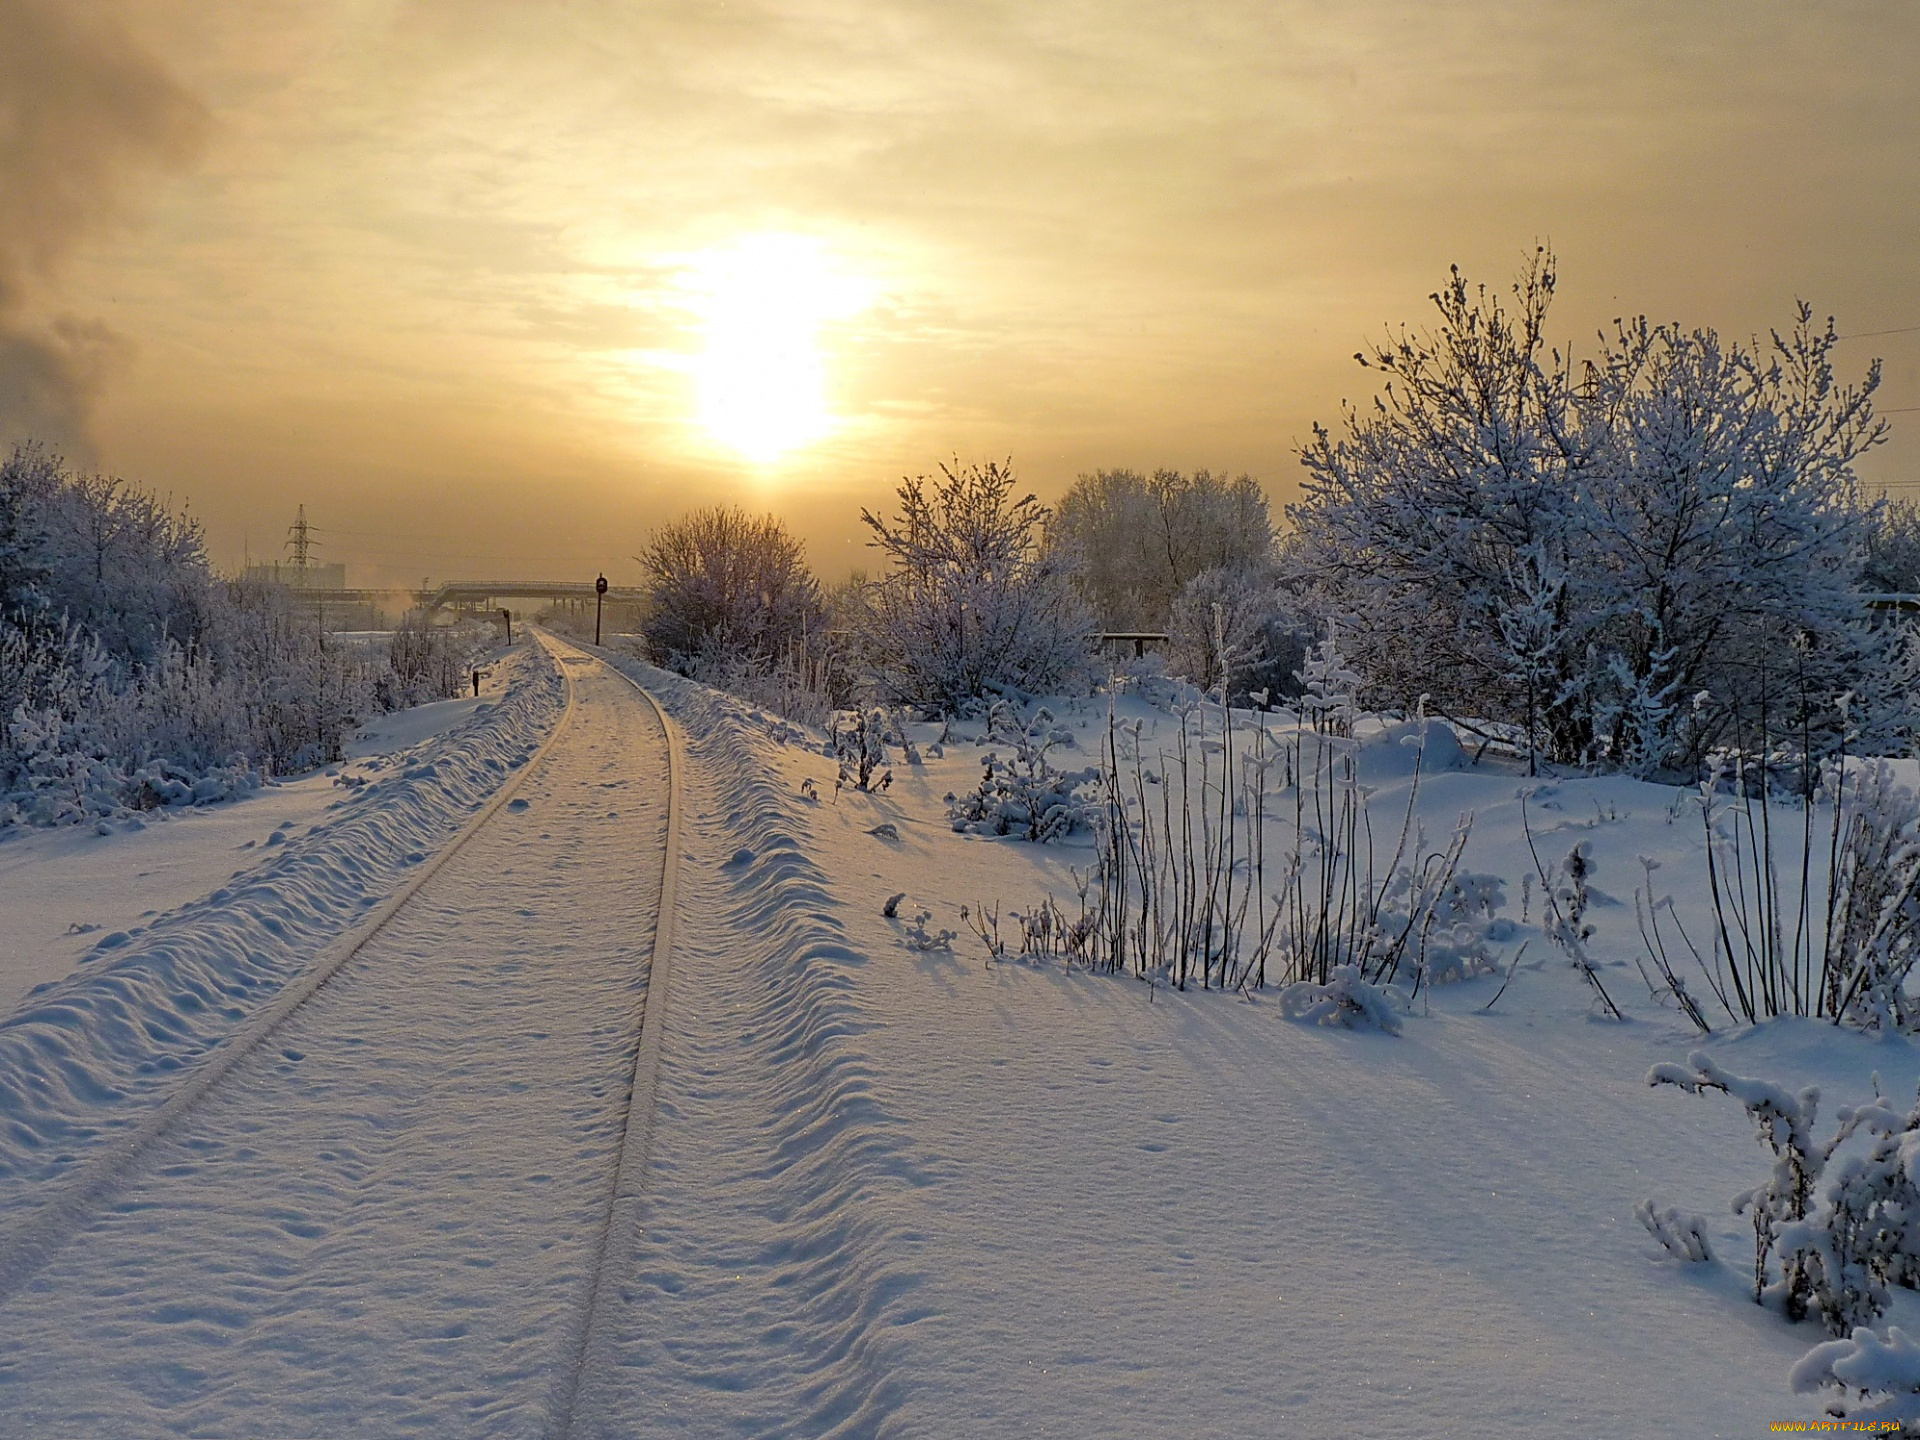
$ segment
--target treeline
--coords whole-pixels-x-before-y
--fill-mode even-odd
[[[1020,492],[1010,466],[956,464],[900,484],[893,514],[862,513],[883,572],[827,589],[810,573],[801,546],[776,518],[721,507],[697,511],[660,529],[640,556],[648,574],[649,602],[643,635],[659,662],[793,713],[792,705],[834,708],[861,697],[950,714],[977,697],[1053,691],[1085,684],[1097,662],[1089,646],[1096,633],[1165,633],[1171,669],[1209,688],[1225,677],[1240,702],[1257,689],[1286,694],[1314,625],[1284,582],[1267,501],[1253,479],[1161,471],[1149,476],[1116,469],[1082,477],[1055,510]]]
[[[210,568],[199,524],[169,504],[113,478],[76,473],[46,449],[27,444],[0,463],[0,823],[54,824],[216,798],[257,785],[264,776],[298,771],[341,758],[344,738],[373,713],[455,693],[464,674],[469,640],[409,624],[386,647],[370,649],[333,639],[277,585],[219,579]]]
[[[652,597],[645,638],[660,662],[808,718],[862,698],[949,714],[977,697],[1075,686],[1101,662],[1087,648],[1094,632],[1162,632],[1170,672],[1240,702],[1295,694],[1306,646],[1331,638],[1372,710],[1434,713],[1537,761],[1616,765],[1639,773],[1692,774],[1727,747],[1763,748],[1786,736],[1808,754],[1909,744],[1920,649],[1899,612],[1870,604],[1873,595],[1920,591],[1920,511],[1862,495],[1855,463],[1888,434],[1873,408],[1878,364],[1850,385],[1834,373],[1835,332],[1801,307],[1790,330],[1750,345],[1641,318],[1620,323],[1580,362],[1545,338],[1556,269],[1542,249],[1504,300],[1455,273],[1433,300],[1439,322],[1356,357],[1382,379],[1377,399],[1304,447],[1302,496],[1278,527],[1251,477],[1115,470],[1082,475],[1053,509],[1022,493],[1008,465],[952,465],[899,486],[890,513],[862,512],[879,573],[824,589],[778,519],[710,508],[663,527],[643,554]]]

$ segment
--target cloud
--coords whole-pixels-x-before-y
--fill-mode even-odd
[[[61,0],[0,0],[0,233],[0,442],[31,434],[73,449],[85,449],[88,414],[102,379],[127,344],[98,322],[44,314],[49,281],[86,237],[123,216],[143,176],[188,163],[197,153],[210,124],[205,107],[98,7]]]

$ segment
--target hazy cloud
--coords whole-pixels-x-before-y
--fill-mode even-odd
[[[194,156],[209,124],[205,108],[99,6],[67,0],[0,0],[0,441],[31,433],[70,448],[85,446],[87,413],[101,378],[127,344],[99,322],[45,314],[44,284],[89,233],[123,214],[133,182],[152,170],[183,164]]]

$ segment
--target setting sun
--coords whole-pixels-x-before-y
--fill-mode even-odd
[[[822,323],[854,314],[864,303],[861,285],[835,269],[817,242],[801,236],[774,234],[740,240],[697,256],[686,282],[703,331],[705,346],[694,363],[699,423],[712,438],[753,462],[765,465],[826,436],[835,424],[826,402],[825,367],[818,343]]]

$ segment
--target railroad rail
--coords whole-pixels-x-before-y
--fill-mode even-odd
[[[554,637],[540,636],[566,682],[565,708],[539,747],[464,827],[359,925],[324,948],[315,963],[260,1012],[202,1058],[144,1120],[78,1167],[45,1202],[0,1241],[0,1298],[19,1290],[71,1240],[107,1198],[136,1176],[160,1143],[174,1134],[228,1075],[270,1040],[399,916],[465,846],[488,827],[553,753],[574,722],[579,700],[565,651],[586,659],[587,654]],[[665,737],[667,773],[666,853],[631,1080],[619,1122],[621,1136],[608,1186],[606,1216],[596,1245],[594,1270],[584,1295],[568,1375],[549,1398],[549,1433],[566,1435],[582,1377],[604,1362],[602,1278],[618,1211],[639,1192],[650,1141],[672,935],[685,761],[682,736],[656,699],[629,676],[610,665],[604,668],[631,683],[652,709]]]

